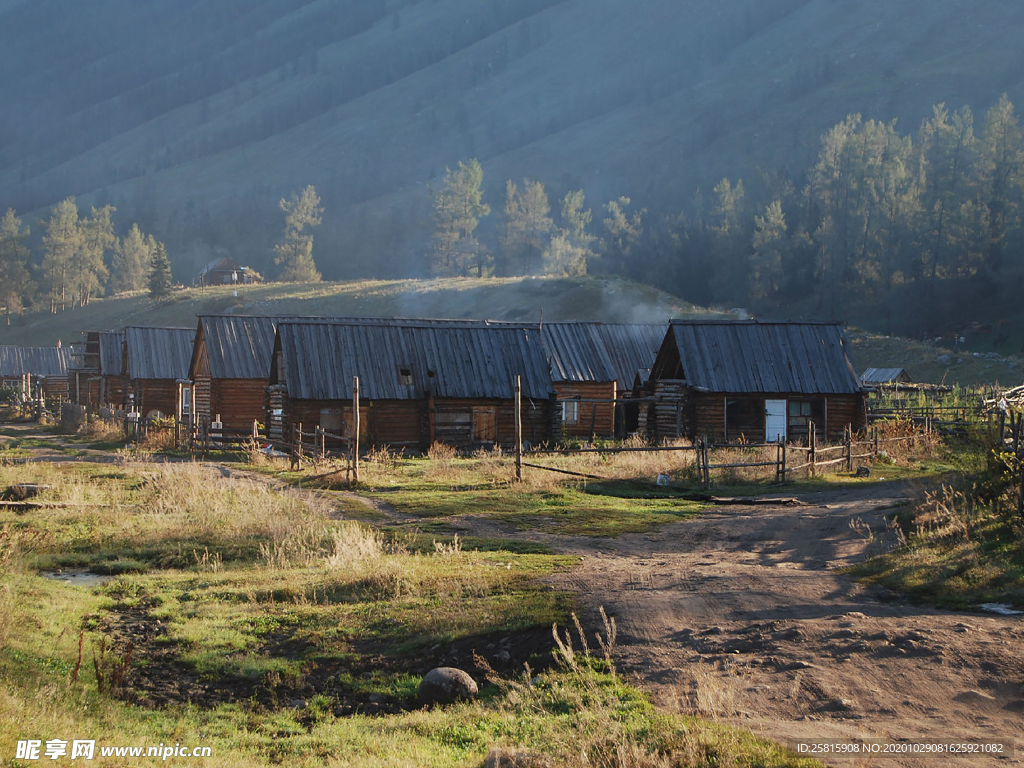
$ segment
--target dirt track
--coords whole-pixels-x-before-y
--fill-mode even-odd
[[[555,580],[556,585],[579,595],[582,603],[594,611],[601,605],[618,620],[620,668],[637,679],[667,708],[713,715],[778,740],[885,738],[893,741],[1020,738],[1024,732],[1024,619],[973,613],[953,613],[914,606],[885,590],[860,586],[836,571],[892,544],[885,522],[886,510],[909,494],[903,484],[884,485],[801,496],[807,506],[722,507],[647,534],[596,543],[587,554],[578,539],[568,550],[585,555],[579,567]],[[1024,739],[1015,758],[920,758],[826,759],[835,765],[938,765],[1004,766],[1024,763]]]

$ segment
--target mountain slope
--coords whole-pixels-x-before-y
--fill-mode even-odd
[[[679,212],[699,186],[707,190],[720,178],[785,167],[798,170],[814,156],[821,132],[853,111],[914,126],[938,100],[982,111],[1004,91],[1023,97],[1020,41],[1024,28],[1024,9],[1015,1],[903,0],[513,0],[483,4],[469,0],[190,0],[183,2],[8,0],[0,6],[0,104],[0,203],[40,213],[67,194],[119,206],[118,221],[136,221],[168,241],[179,277],[189,277],[218,246],[263,270],[269,266],[271,244],[282,224],[276,200],[309,183],[316,185],[327,211],[317,244],[317,260],[326,277],[421,275],[430,215],[426,188],[460,159],[481,158],[492,208],[500,209],[504,179],[538,178],[554,197],[582,186],[597,215],[602,201],[625,194],[653,211]]]

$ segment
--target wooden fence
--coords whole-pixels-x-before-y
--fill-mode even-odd
[[[855,435],[849,425],[844,431],[844,436],[840,444],[818,444],[815,427],[812,423],[807,446],[787,444],[784,440],[752,444],[714,444],[706,438],[699,438],[693,445],[564,449],[554,448],[517,452],[517,466],[521,466],[591,479],[604,479],[590,474],[523,461],[537,457],[557,455],[637,453],[642,452],[685,452],[694,454],[694,466],[699,482],[706,488],[711,488],[714,472],[722,470],[755,469],[763,470],[778,483],[787,482],[799,473],[805,472],[807,477],[814,477],[819,473],[840,471],[853,472],[863,460],[875,461],[887,447],[903,443],[912,448],[933,438],[927,428],[908,435],[884,437],[876,426],[864,435]],[[738,451],[746,452],[760,449],[762,455],[751,461],[724,459],[715,460],[715,456],[734,455]],[[774,450],[774,458],[765,459],[764,452]],[[797,463],[793,462],[794,457],[799,457]]]

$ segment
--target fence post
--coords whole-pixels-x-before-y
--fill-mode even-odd
[[[846,451],[846,468],[848,472],[852,472],[852,425],[848,424],[844,432],[844,439]]]
[[[877,459],[879,452],[879,429],[877,426],[873,428],[873,457]]]
[[[301,469],[301,463],[303,455],[303,425],[301,421],[297,425],[297,429],[295,432],[295,469]]]
[[[787,448],[785,440],[780,435],[781,459],[781,464],[780,481],[784,484],[787,480]]]
[[[359,380],[358,376],[353,376],[353,420],[354,428],[352,440],[353,470],[353,482],[357,484],[359,481],[359,442],[361,425],[360,422],[360,393]]]
[[[522,481],[522,434],[521,411],[521,376],[517,375],[515,379],[514,406],[514,427],[515,431],[514,440],[515,466],[516,481]]]
[[[809,468],[809,476],[814,477],[816,473],[815,460],[816,462],[816,426],[813,420],[810,424],[809,447],[808,460]]]

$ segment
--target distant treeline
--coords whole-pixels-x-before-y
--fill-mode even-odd
[[[605,204],[598,224],[583,204],[583,191],[570,193],[562,202],[560,225],[555,225],[543,185],[539,181],[507,182],[504,207],[489,243],[477,241],[475,232],[481,218],[491,213],[481,194],[482,170],[475,160],[448,171],[442,189],[431,193],[435,213],[431,268],[437,274],[613,273],[666,288],[693,302],[749,306],[765,314],[839,317],[851,312],[882,313],[887,323],[905,331],[941,331],[977,314],[978,301],[990,311],[1001,301],[1019,301],[1024,275],[1022,212],[1024,188],[1024,134],[1012,103],[1004,96],[977,126],[969,108],[953,112],[938,104],[914,136],[900,134],[896,125],[852,115],[825,133],[816,162],[797,178],[782,170],[757,172],[749,181],[724,179],[706,196],[698,192],[681,213],[671,217],[653,217],[626,197]]]

